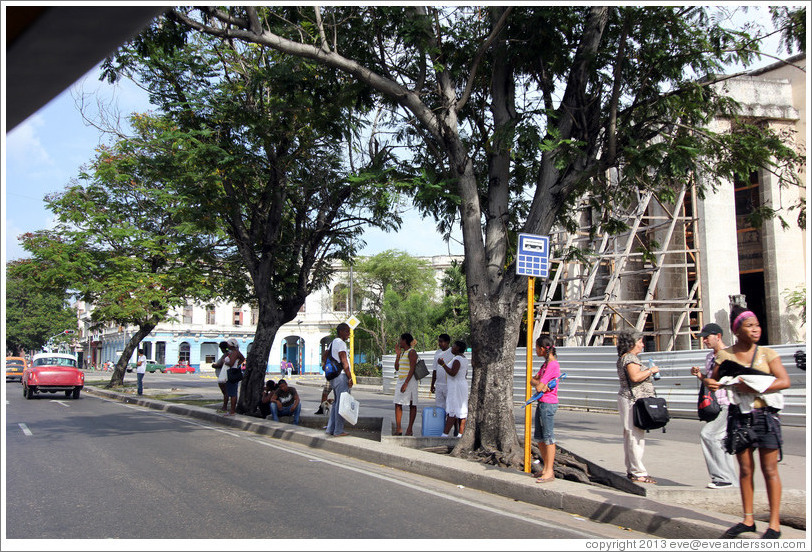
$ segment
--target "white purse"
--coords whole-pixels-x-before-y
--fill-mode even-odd
[[[344,392],[340,395],[338,410],[339,414],[349,423],[353,425],[357,424],[360,403],[348,392]]]

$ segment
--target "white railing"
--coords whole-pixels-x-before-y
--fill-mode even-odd
[[[559,388],[558,395],[561,406],[592,410],[617,411],[616,403],[619,386],[616,366],[617,352],[614,346],[597,346],[593,347],[559,347],[557,352],[562,371],[568,374]],[[641,353],[641,360],[652,358],[663,376],[656,383],[657,394],[667,399],[671,416],[679,418],[696,419],[696,404],[700,381],[689,373],[691,366],[699,366],[704,369],[705,360],[708,350],[677,351],[658,353]],[[806,373],[795,366],[794,353],[799,350],[806,351],[806,344],[784,344],[770,347],[778,352],[791,380],[791,388],[784,391],[785,407],[782,412],[782,423],[792,426],[804,426],[806,414]],[[525,348],[516,349],[513,390],[514,402],[524,402],[526,384],[526,365]],[[383,392],[394,395],[394,355],[386,355],[383,359]],[[434,351],[418,353],[431,370]],[[421,392],[429,392],[431,377],[426,377],[418,384]],[[533,357],[534,372],[540,368],[540,358]]]

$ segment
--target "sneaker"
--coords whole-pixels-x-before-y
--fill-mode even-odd
[[[324,412],[322,407],[319,407],[317,411],[315,411],[314,415],[319,415],[324,413],[322,412]]]
[[[764,534],[762,535],[761,539],[779,539],[781,535],[781,531],[776,531],[771,528],[768,528]]]
[[[728,488],[732,487],[734,485],[730,482],[712,482],[708,483],[707,488],[713,489]]]

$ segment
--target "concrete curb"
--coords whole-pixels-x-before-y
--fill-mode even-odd
[[[536,484],[529,475],[454,457],[419,450],[397,444],[398,438],[388,438],[380,442],[353,436],[337,438],[328,436],[321,430],[244,416],[224,417],[206,408],[128,395],[93,387],[84,387],[88,393],[254,433],[417,474],[547,508],[555,509],[663,538],[680,539],[719,539],[725,530],[738,522],[740,518],[710,510],[699,510],[691,506],[682,506],[622,492],[608,487],[592,486],[560,479],[544,484]],[[782,537],[786,539],[802,539],[807,536],[805,531],[782,527]]]

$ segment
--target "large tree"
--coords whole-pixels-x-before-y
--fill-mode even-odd
[[[473,377],[468,424],[454,454],[476,451],[497,457],[507,465],[523,462],[513,417],[512,372],[526,284],[513,267],[516,231],[547,235],[555,223],[565,223],[575,199],[590,191],[595,205],[634,203],[639,190],[653,190],[666,201],[696,169],[713,179],[733,177],[759,167],[770,170],[794,155],[768,130],[737,119],[734,133],[715,134],[708,125],[716,114],[736,120],[735,103],[721,96],[713,85],[730,62],[751,63],[759,44],[749,33],[723,27],[726,18],[714,17],[710,9],[693,7],[541,6],[513,7],[355,7],[259,8],[238,6],[171,10],[170,18],[227,41],[251,43],[322,65],[324,77],[339,72],[365,84],[388,104],[402,139],[414,147],[409,159],[421,169],[415,176],[416,199],[446,227],[459,223],[462,228],[471,329]]]
[[[44,285],[42,275],[33,262],[27,259],[14,261],[6,264],[5,300],[6,349],[14,355],[39,350],[44,346],[50,337],[55,336],[66,330],[77,330],[77,312],[69,304],[71,296],[66,286]]]
[[[118,141],[110,147],[101,146],[88,168],[62,192],[47,196],[46,205],[57,216],[55,228],[24,235],[22,244],[33,256],[31,263],[38,274],[39,281],[51,286],[64,286],[92,305],[91,319],[96,328],[110,323],[138,328],[125,345],[108,386],[122,385],[127,364],[141,341],[162,321],[167,320],[171,309],[196,299],[203,300],[218,295],[229,280],[222,277],[228,265],[217,252],[225,251],[215,230],[207,234],[199,231],[200,225],[171,187],[170,182],[181,177],[174,162],[177,146],[158,139],[167,129],[167,120],[145,115],[134,115],[131,119],[134,135]]]
[[[164,138],[177,146],[176,163],[186,169],[186,178],[174,182],[175,192],[199,211],[199,216],[211,217],[225,233],[241,261],[232,267],[231,278],[243,284],[243,298],[258,306],[258,322],[252,346],[247,355],[247,376],[242,382],[239,411],[253,414],[259,402],[270,351],[278,329],[296,317],[308,294],[329,281],[332,260],[350,259],[363,242],[359,237],[365,224],[392,229],[400,220],[391,209],[395,198],[387,192],[386,150],[363,154],[358,141],[365,111],[371,107],[371,96],[363,87],[337,73],[324,76],[312,62],[280,55],[270,50],[209,37],[162,19],[106,62],[106,75],[114,79],[127,74],[149,90],[151,99],[175,124]]]

